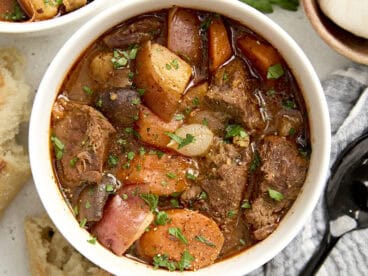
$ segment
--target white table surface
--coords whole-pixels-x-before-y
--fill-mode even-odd
[[[23,227],[24,218],[31,215],[42,214],[44,211],[35,189],[33,182],[30,180],[9,207],[0,221],[0,275],[20,276],[25,275],[30,275],[28,264],[28,258],[25,246],[25,241]],[[350,61],[334,52],[319,38],[310,25],[300,6],[299,12],[290,12],[278,9],[269,16],[282,27],[292,36],[305,52],[311,61],[322,81],[327,75],[335,70],[350,64]],[[63,31],[63,33],[58,32],[51,36],[35,38],[17,37],[0,34],[0,46],[11,47],[17,47],[26,57],[27,61],[26,74],[28,82],[35,91],[36,91],[40,81],[49,64],[58,50],[68,38],[79,27],[74,27]]]

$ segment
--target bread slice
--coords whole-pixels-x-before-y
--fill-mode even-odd
[[[111,274],[95,266],[75,250],[63,237],[56,229],[48,217],[45,214],[44,216],[27,218],[25,222],[25,232],[28,251],[31,274],[33,276],[85,276],[89,275],[94,276],[106,276]]]
[[[32,97],[31,89],[28,87],[23,79],[24,63],[22,58],[16,50],[12,49],[0,49],[0,217],[6,207],[12,200],[23,185],[30,177],[30,170],[27,152],[23,146],[16,142],[16,137],[19,132],[20,125],[28,119],[30,111],[30,104]]]

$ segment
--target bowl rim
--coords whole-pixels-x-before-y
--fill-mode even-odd
[[[119,3],[98,15],[83,26],[68,40],[53,60],[44,76],[35,99],[31,116],[29,136],[29,147],[31,167],[35,184],[43,205],[56,226],[67,240],[80,252],[86,257],[104,269],[114,274],[137,275],[142,275],[148,272],[153,275],[161,275],[172,272],[160,270],[153,270],[152,267],[124,257],[118,257],[99,244],[93,245],[86,242],[90,237],[89,233],[80,227],[62,196],[56,184],[51,165],[49,146],[49,132],[51,108],[61,84],[65,76],[81,53],[103,33],[119,23],[125,20],[146,12],[177,6],[206,10],[219,13],[239,21],[261,35],[279,50],[293,72],[300,86],[306,103],[311,133],[312,152],[310,165],[307,178],[298,197],[273,234],[251,248],[235,256],[201,269],[194,273],[202,275],[225,273],[245,274],[264,264],[280,252],[296,236],[311,214],[324,188],[328,173],[331,140],[329,114],[325,97],[317,75],[308,59],[298,45],[285,31],[269,18],[249,6],[237,1],[229,0],[188,0],[184,2],[180,0],[135,0],[129,1],[125,0]],[[189,274],[195,272],[183,272]]]
[[[50,30],[66,25],[70,23],[79,21],[93,14],[105,4],[109,7],[109,0],[94,0],[94,1],[78,9],[64,15],[54,18],[46,20],[34,22],[14,22],[0,21],[0,34],[23,34],[27,33],[31,34],[38,33],[43,33]]]

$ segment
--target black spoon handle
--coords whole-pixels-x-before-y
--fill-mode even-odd
[[[329,254],[331,250],[335,245],[339,239],[341,237],[333,237],[330,232],[328,228],[319,246],[316,250],[311,258],[308,262],[304,267],[299,276],[310,276],[315,275]]]

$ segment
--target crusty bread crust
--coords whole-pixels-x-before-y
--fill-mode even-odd
[[[57,230],[48,217],[45,215],[42,217],[37,217],[27,218],[25,222],[25,232],[29,258],[30,270],[32,276],[103,276],[108,276],[110,274],[94,265],[80,254],[69,244],[67,242]]]
[[[23,59],[16,50],[12,49],[0,49],[0,217],[4,210],[14,197],[23,185],[30,177],[30,171],[28,158],[25,148],[16,142],[16,136],[19,132],[20,124],[28,120],[30,108],[30,102],[32,98],[31,89],[25,83],[23,77],[24,66]]]

